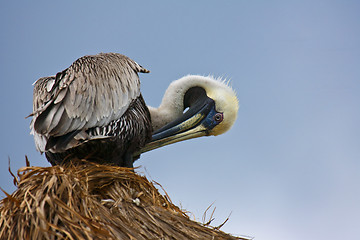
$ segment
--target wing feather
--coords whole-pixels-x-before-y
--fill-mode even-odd
[[[60,90],[57,95],[55,101],[54,99],[54,104],[58,104],[59,103],[63,100],[66,95],[68,91],[68,89],[64,89],[64,88]]]
[[[45,130],[47,131],[42,131],[42,133],[46,133],[48,132],[52,135],[54,135],[53,130],[59,126],[61,124],[59,124],[62,118],[66,115],[65,108],[63,105],[58,104],[53,107],[48,109],[50,110],[46,117],[47,120],[43,126],[47,126],[49,127]]]
[[[74,102],[73,106],[74,108],[78,108],[83,100],[82,95],[80,92],[76,91],[75,90],[74,97]],[[79,117],[81,115],[80,111],[76,117]]]
[[[60,119],[65,109],[64,106],[58,104],[51,108],[48,107],[43,113],[36,117],[34,124],[34,127],[35,131],[41,134],[45,134],[49,132],[56,126]]]
[[[44,77],[37,80],[34,84],[33,103],[33,113],[29,115],[31,116],[36,114],[36,112],[41,111],[46,108],[48,103],[51,99],[52,96],[51,89],[49,90],[48,86],[51,85],[53,86],[55,81],[55,76],[52,76],[48,77]],[[44,94],[39,95],[36,93],[41,92]]]
[[[36,133],[55,137],[64,135],[73,131],[87,129],[99,126],[104,126],[112,121],[121,117],[128,107],[132,100],[136,99],[140,94],[140,83],[137,72],[149,72],[134,61],[121,54],[109,53],[102,53],[94,56],[85,56],[77,60],[68,68],[54,76],[39,79],[35,84],[34,91],[33,112],[31,115],[34,117],[32,126]]]
[[[74,119],[69,118],[66,113],[66,111],[64,111],[58,120],[57,124],[55,126],[49,133],[50,135],[55,136],[59,136],[59,133],[64,131],[64,129],[68,129],[71,125],[74,120]]]

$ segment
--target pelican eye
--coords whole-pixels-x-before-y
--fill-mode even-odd
[[[214,116],[214,120],[217,122],[221,122],[223,119],[223,113],[216,113]]]

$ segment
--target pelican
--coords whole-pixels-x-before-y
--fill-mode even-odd
[[[143,153],[173,143],[197,137],[222,134],[230,128],[236,119],[238,108],[238,102],[235,92],[225,82],[209,77],[190,75],[177,80],[170,84],[159,107],[155,108],[146,106],[145,102],[140,92],[140,84],[138,73],[148,73],[149,71],[124,55],[113,53],[100,53],[79,58],[68,68],[54,76],[40,78],[34,83],[33,104],[33,111],[29,116],[33,117],[30,124],[31,134],[33,134],[37,150],[44,154],[52,165],[62,164],[74,158],[84,159],[100,163],[109,164],[132,168],[134,161]]]

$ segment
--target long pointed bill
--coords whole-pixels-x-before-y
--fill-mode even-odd
[[[158,130],[153,134],[152,139],[145,147],[141,149],[141,153],[142,153],[177,142],[199,137],[209,135],[210,130],[212,129],[222,121],[222,113],[217,112],[215,109],[215,104],[213,100],[207,97],[205,100],[197,102],[194,106],[191,106],[187,112],[185,112],[183,116],[177,119]]]

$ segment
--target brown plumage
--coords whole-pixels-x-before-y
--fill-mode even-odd
[[[63,163],[69,159],[76,158],[85,159],[96,162],[114,164],[120,166],[132,167],[133,160],[132,158],[133,152],[138,151],[151,139],[152,126],[149,111],[140,93],[140,84],[138,72],[150,72],[124,55],[113,53],[101,53],[101,54],[79,58],[68,68],[54,76],[42,78],[35,82],[33,101],[33,118],[30,125],[31,132],[34,136],[36,146],[39,151],[45,154],[50,163],[54,165]]]

